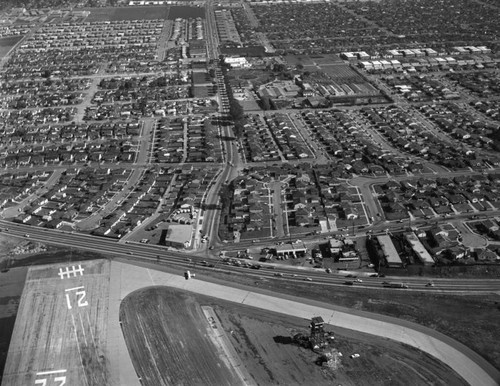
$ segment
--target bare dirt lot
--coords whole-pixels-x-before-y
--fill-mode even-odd
[[[209,326],[201,308],[194,298],[181,292],[175,292],[165,288],[157,287],[137,291],[131,294],[124,299],[120,308],[120,318],[125,339],[137,372],[145,386],[174,385],[241,385],[245,384],[238,376],[232,367],[219,357],[217,350],[207,333]]]
[[[395,317],[417,323],[436,330],[464,344],[478,353],[499,369],[500,367],[500,325],[497,321],[500,314],[500,298],[498,294],[464,295],[412,292],[403,292],[396,290],[373,291],[369,289],[339,287],[330,289],[312,284],[290,282],[275,280],[258,280],[240,275],[205,272],[203,274],[239,284],[259,287],[264,289],[320,301],[341,306]]]
[[[318,354],[310,350],[291,344],[287,338],[299,333],[307,334],[309,321],[261,311],[253,308],[194,295],[164,287],[154,287],[133,293],[124,300],[120,312],[124,334],[137,371],[144,385],[191,384],[216,385],[241,383],[214,355],[215,349],[207,339],[204,332],[210,326],[201,310],[202,304],[213,308],[225,332],[254,382],[260,385],[330,385],[334,384],[351,385],[466,385],[463,381],[446,365],[419,351],[388,340],[347,330],[335,329],[334,347],[343,353],[340,368],[335,371],[317,365]],[[348,356],[358,352],[361,357],[353,359]]]

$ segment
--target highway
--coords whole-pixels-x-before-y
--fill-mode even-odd
[[[0,220],[0,227],[4,233],[8,233],[14,237],[27,238],[34,241],[67,247],[73,247],[131,260],[157,263],[174,268],[195,270],[199,272],[207,272],[212,270],[255,277],[256,280],[264,279],[281,280],[304,283],[307,277],[311,279],[310,283],[315,285],[336,286],[347,287],[345,282],[355,280],[355,278],[346,278],[347,272],[333,272],[329,274],[322,269],[310,269],[280,266],[247,260],[248,264],[260,264],[262,268],[256,269],[224,263],[220,260],[207,259],[205,255],[182,253],[169,250],[165,247],[135,243],[119,243],[111,239],[42,228],[35,228],[25,225]],[[432,279],[434,286],[426,287],[430,279],[419,277],[366,277],[358,276],[362,281],[349,286],[349,288],[369,288],[381,290],[395,290],[383,287],[382,283],[386,281],[395,282],[404,282],[409,288],[401,291],[420,291],[444,293],[471,294],[500,292],[500,280],[494,279],[444,279],[440,278]]]

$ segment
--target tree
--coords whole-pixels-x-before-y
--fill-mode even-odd
[[[271,110],[272,106],[271,105],[270,98],[266,96],[263,97],[262,96],[260,100],[261,104],[261,108],[264,110]]]

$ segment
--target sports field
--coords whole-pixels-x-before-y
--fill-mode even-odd
[[[15,386],[36,385],[56,385],[63,384],[75,386],[82,385],[106,385],[108,377],[104,350],[107,336],[107,329],[109,273],[110,263],[106,259],[76,263],[55,264],[48,266],[32,267],[29,271],[21,299],[4,373],[3,385]]]

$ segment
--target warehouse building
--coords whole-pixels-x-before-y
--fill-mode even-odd
[[[403,263],[389,235],[377,235],[377,240],[381,248],[387,267],[394,268],[399,268],[403,267]]]

